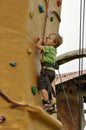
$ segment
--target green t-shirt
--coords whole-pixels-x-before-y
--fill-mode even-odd
[[[52,46],[45,46],[44,45],[43,50],[42,62],[46,62],[50,63],[54,65],[55,63],[56,55],[57,51],[56,48],[55,48]]]

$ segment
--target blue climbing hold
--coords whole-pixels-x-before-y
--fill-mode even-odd
[[[17,62],[10,62],[9,64],[14,67],[17,65]]]
[[[44,11],[44,9],[42,5],[40,3],[38,6],[40,13],[43,13]]]

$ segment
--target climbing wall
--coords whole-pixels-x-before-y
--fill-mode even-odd
[[[54,32],[57,33],[59,29],[59,24],[61,20],[60,19],[60,8],[61,6],[58,7],[57,5],[57,1],[55,0],[54,1],[50,0],[49,2],[49,4],[47,0],[35,0],[33,3],[32,0],[29,0],[28,14],[27,23],[26,38],[27,54],[28,52],[27,57],[27,74],[28,88],[29,90],[28,90],[30,97],[28,97],[31,102],[38,104],[37,103],[38,101],[39,100],[33,96],[32,95],[32,94],[30,90],[31,90],[31,86],[35,86],[37,85],[32,83],[36,83],[37,79],[38,74],[39,76],[40,68],[40,52],[37,52],[39,51],[35,49],[35,47],[36,41],[38,37],[42,37],[44,35],[45,37],[50,33]],[[38,100],[37,101],[34,102],[34,98]],[[47,20],[46,17],[46,10],[47,12]],[[48,4],[48,8],[47,5],[47,3]]]
[[[0,0],[0,86],[1,84],[0,89],[10,97],[20,103],[26,103],[32,105],[25,108],[21,107],[21,108],[16,107],[18,108],[13,109],[9,107],[10,103],[5,101],[1,94],[0,95],[0,114],[5,116],[7,118],[6,119],[5,123],[1,123],[0,126],[0,130],[33,130],[38,129],[36,130],[43,129],[47,130],[60,129],[63,125],[56,119],[49,115],[45,112],[39,107],[37,106],[42,106],[40,96],[37,90],[37,76],[39,75],[40,67],[39,58],[40,60],[40,52],[38,52],[35,48],[35,44],[37,37],[42,36],[46,37],[49,33],[53,32],[57,33],[59,29],[60,18],[60,14],[61,6],[57,0],[49,0],[49,4],[47,0],[33,0],[35,1],[29,0]],[[32,91],[32,87],[36,89],[34,94]],[[47,12],[47,20],[46,17],[46,10]],[[47,7],[48,4],[48,9]]]
[[[20,102],[25,102],[26,100],[26,77],[25,66],[26,68],[26,54],[25,49],[26,51],[25,42],[26,23],[27,12],[28,6],[28,0],[0,0],[0,58],[0,89],[1,89],[11,97],[16,100]],[[13,110],[9,108],[9,105],[5,100],[4,101],[0,95],[0,114],[5,116],[6,118],[6,122],[1,124],[0,125],[0,130],[25,130],[25,129],[27,130],[28,124],[28,116],[26,111],[14,110]],[[11,64],[11,63],[15,63],[13,67]]]

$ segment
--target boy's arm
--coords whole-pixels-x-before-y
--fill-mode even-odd
[[[43,44],[43,39],[41,38],[39,38],[36,43],[36,48],[42,51],[43,51],[43,47],[42,42]]]

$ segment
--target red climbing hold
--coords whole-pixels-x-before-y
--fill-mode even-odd
[[[58,7],[61,6],[61,0],[57,0],[57,5]]]

